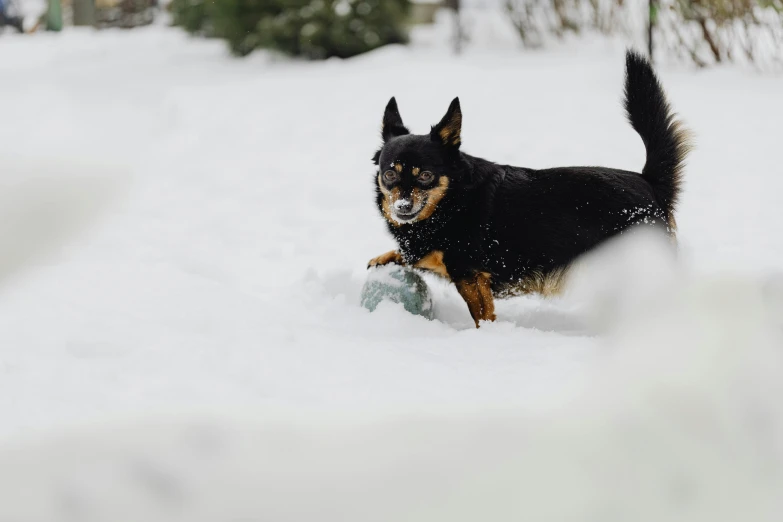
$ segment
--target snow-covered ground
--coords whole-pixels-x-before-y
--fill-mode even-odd
[[[0,433],[138,409],[195,404],[390,405],[510,401],[536,405],[579,375],[595,344],[576,310],[560,302],[526,298],[499,303],[499,322],[475,332],[465,306],[453,289],[435,283],[437,321],[427,322],[391,305],[372,315],[356,305],[367,260],[393,246],[372,203],[373,155],[383,106],[391,95],[396,95],[405,121],[420,133],[441,116],[454,94],[464,103],[464,150],[499,161],[535,167],[592,163],[638,170],[645,160],[641,141],[628,125],[621,110],[622,46],[600,43],[531,54],[476,50],[459,60],[435,48],[388,48],[353,60],[312,63],[274,62],[260,55],[244,61],[230,60],[220,43],[190,39],[176,31],[154,28],[129,32],[83,32],[3,38],[0,46],[1,152],[3,158],[28,158],[59,176],[91,174],[103,164],[117,186],[116,197],[91,228],[3,289],[0,311],[3,378],[0,382]],[[779,201],[783,180],[779,174],[777,122],[783,120],[783,79],[762,77],[734,70],[660,72],[673,104],[697,136],[678,219],[684,256],[692,270],[771,270],[783,256],[783,213]]]
[[[604,41],[583,41],[538,53],[521,53],[496,38],[456,59],[423,33],[413,48],[391,47],[350,60],[309,63],[282,61],[260,54],[242,61],[230,59],[220,42],[189,39],[179,31],[156,27],[125,32],[75,31],[0,38],[0,166],[4,263],[0,289],[0,438],[9,441],[74,425],[141,414],[198,410],[359,412],[402,411],[490,406],[524,412],[551,411],[589,387],[606,343],[589,311],[578,301],[519,298],[498,303],[498,322],[476,330],[456,290],[432,279],[437,320],[431,322],[387,304],[371,314],[357,305],[368,259],[394,247],[373,204],[373,167],[369,159],[379,142],[379,124],[387,98],[396,95],[405,122],[420,133],[439,119],[455,94],[463,101],[463,150],[497,161],[533,167],[592,164],[639,170],[645,161],[642,143],[626,122],[621,105],[623,45]],[[659,71],[671,101],[696,136],[678,218],[683,263],[694,278],[730,271],[755,282],[776,271],[783,257],[783,179],[779,159],[783,80],[737,69],[699,71],[665,68]]]

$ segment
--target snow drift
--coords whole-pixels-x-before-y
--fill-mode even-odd
[[[783,289],[777,281],[734,276],[704,278],[688,275],[675,261],[667,241],[655,235],[633,234],[586,258],[574,275],[572,298],[602,312],[595,316],[603,330],[597,376],[571,404],[535,415],[506,410],[421,411],[407,415],[380,411],[363,416],[269,410],[224,416],[207,410],[197,414],[124,419],[18,443],[0,452],[0,518],[14,520],[206,521],[210,520],[343,521],[392,521],[557,520],[733,522],[737,520],[778,521],[783,512],[783,404],[779,399],[783,390]]]

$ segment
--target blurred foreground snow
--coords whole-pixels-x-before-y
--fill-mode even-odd
[[[353,521],[603,521],[774,522],[783,515],[783,364],[783,288],[778,281],[760,281],[744,277],[695,277],[686,275],[674,261],[663,238],[638,233],[615,243],[585,259],[575,284],[581,298],[601,296],[601,326],[607,329],[596,381],[571,403],[540,415],[488,410],[426,411],[408,415],[335,416],[262,410],[232,416],[205,411],[200,414],[134,418],[70,431],[66,434],[6,446],[0,453],[0,519],[20,521],[105,520],[120,522],[251,520],[348,522]],[[623,303],[621,316],[612,304]]]

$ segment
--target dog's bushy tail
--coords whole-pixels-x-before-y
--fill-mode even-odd
[[[681,187],[685,157],[691,148],[687,129],[674,117],[661,86],[650,64],[643,56],[629,50],[626,55],[625,106],[631,125],[641,137],[646,148],[647,156],[642,174],[652,186],[657,200],[665,212],[670,229],[675,229],[674,213]]]

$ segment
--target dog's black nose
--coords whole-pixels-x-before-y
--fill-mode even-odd
[[[402,214],[410,214],[413,208],[413,203],[411,200],[404,199],[400,200],[397,200],[394,205],[396,211]]]

